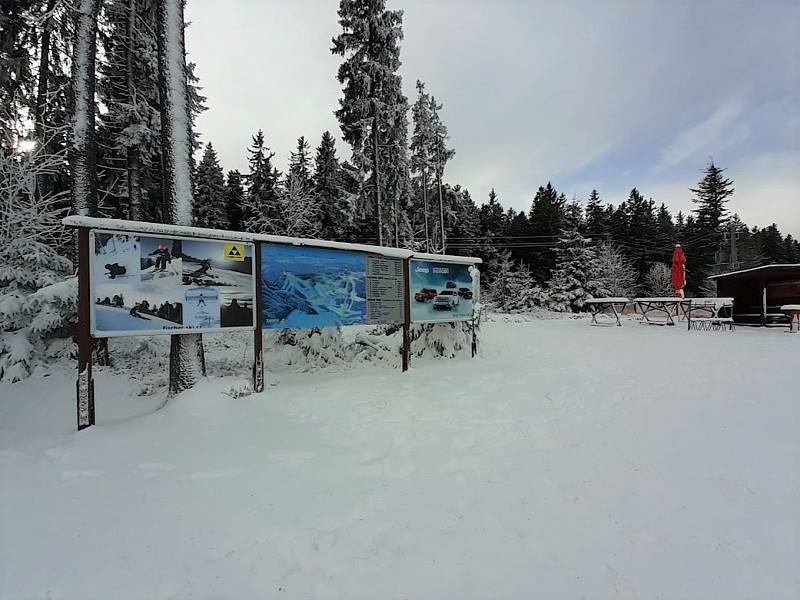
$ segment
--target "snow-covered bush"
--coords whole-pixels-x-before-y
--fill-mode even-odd
[[[288,365],[299,365],[309,369],[317,368],[348,361],[352,356],[352,350],[343,338],[341,328],[337,327],[327,328],[299,329],[283,329],[268,341],[268,345],[274,348],[281,348],[284,362]]]
[[[66,335],[77,315],[77,280],[72,276],[73,266],[69,259],[59,254],[56,248],[63,247],[67,236],[59,221],[64,211],[58,207],[59,196],[39,196],[38,181],[56,167],[58,160],[48,155],[34,154],[23,160],[13,156],[0,156],[0,292],[0,379],[13,382],[26,378],[31,372],[37,361],[43,358],[47,349],[48,338],[56,334]]]
[[[75,321],[77,310],[77,299],[78,291],[76,277],[67,278],[72,272],[71,262],[58,254],[48,246],[31,240],[21,239],[0,247],[0,380],[15,382],[28,377],[37,359],[46,351],[47,339],[54,334],[66,335]]]
[[[471,324],[467,322],[450,323],[422,324],[412,325],[410,333],[411,341],[410,350],[412,356],[435,358],[441,357],[452,358],[463,349],[471,347]]]
[[[654,263],[649,268],[644,277],[644,287],[648,294],[653,297],[663,297],[672,296],[674,292],[671,277],[671,269],[667,264],[661,263]]]

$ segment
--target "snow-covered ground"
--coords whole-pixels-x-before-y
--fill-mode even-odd
[[[365,365],[346,371],[271,375],[266,393],[235,399],[223,393],[248,373],[245,346],[213,344],[211,364],[240,367],[239,377],[216,377],[158,409],[163,397],[135,395],[147,382],[100,370],[97,382],[97,427],[74,433],[73,371],[63,364],[49,374],[0,389],[0,598],[653,598],[788,599],[800,596],[800,337],[777,331],[738,329],[732,333],[688,332],[683,328],[645,327],[628,320],[623,328],[591,328],[586,320],[534,320],[512,317],[485,323],[480,358],[414,362],[409,373]],[[155,361],[144,346],[131,354],[139,364]],[[164,377],[163,356],[152,372]]]

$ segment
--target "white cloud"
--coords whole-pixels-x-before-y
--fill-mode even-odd
[[[696,157],[701,150],[711,150],[718,151],[728,146],[735,140],[741,139],[741,130],[733,127],[737,120],[744,112],[745,104],[741,98],[736,97],[728,100],[718,107],[710,116],[676,135],[674,139],[661,153],[661,160],[658,168],[663,169],[671,168],[689,158]]]

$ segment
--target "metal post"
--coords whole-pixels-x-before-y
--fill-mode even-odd
[[[253,386],[254,392],[259,393],[264,391],[263,336],[262,338],[263,314],[263,304],[261,272],[261,254],[262,246],[260,242],[255,242],[253,248],[253,261],[256,284],[254,303],[255,317],[254,343],[253,378]]]
[[[78,275],[79,283],[77,338],[78,348],[78,376],[76,384],[76,397],[77,427],[79,431],[95,424],[94,382],[92,375],[92,365],[91,306],[92,300],[91,295],[89,271],[90,267],[89,229],[82,227],[78,229]]]
[[[767,288],[765,283],[762,283],[763,287],[762,288],[762,320],[761,325],[766,327],[767,321]]]
[[[411,310],[410,303],[410,259],[407,258],[403,260],[403,275],[404,295],[403,306],[404,320],[403,324],[402,367],[403,372],[407,371],[409,367],[410,349],[410,330],[411,318],[410,314]]]

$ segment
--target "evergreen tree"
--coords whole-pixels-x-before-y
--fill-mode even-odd
[[[595,277],[598,271],[597,260],[593,249],[586,244],[586,239],[576,230],[565,230],[559,239],[557,253],[557,262],[549,288],[551,299],[551,306],[554,310],[562,312],[569,312],[582,309],[589,298],[609,295],[607,291]]]
[[[623,204],[627,214],[628,231],[622,243],[626,245],[628,255],[631,259],[640,277],[644,276],[650,264],[656,257],[656,249],[661,245],[665,246],[671,243],[672,239],[657,239],[657,225],[654,202],[650,200],[646,200],[637,189],[633,187],[627,200]]]
[[[442,190],[442,180],[446,163],[455,155],[455,151],[446,147],[446,142],[449,136],[446,128],[439,115],[439,111],[443,108],[442,104],[437,104],[435,97],[430,97],[430,108],[433,146],[431,154],[431,158],[435,167],[434,171],[437,187],[437,194],[439,209],[439,229],[435,238],[434,245],[440,253],[445,253],[446,239],[445,208]]]
[[[195,183],[194,212],[194,226],[221,229],[226,229],[230,226],[227,210],[227,201],[223,170],[219,164],[216,153],[210,141],[206,146],[202,159],[196,170]]]
[[[652,297],[671,297],[674,292],[671,277],[671,266],[664,263],[656,262],[651,265],[646,272],[643,281],[643,286],[647,294]]]
[[[754,235],[768,264],[786,262],[785,247],[785,243],[782,235],[777,225],[774,223],[760,230]]]
[[[309,154],[309,145],[304,136],[300,136],[297,141],[297,149],[290,155],[288,175],[294,179],[299,185],[308,186],[311,184],[311,160]]]
[[[536,285],[528,267],[521,263],[514,263],[510,252],[502,250],[489,266],[491,281],[489,292],[490,299],[495,308],[502,312],[516,312],[528,310],[543,304],[545,296],[541,288]]]
[[[723,176],[725,170],[716,166],[712,158],[706,168],[704,177],[699,183],[697,188],[689,189],[694,195],[693,202],[698,206],[694,210],[698,229],[702,232],[719,232],[720,228],[726,221],[727,212],[726,205],[734,191],[733,181]]]
[[[243,216],[243,225],[245,230],[254,233],[262,233],[273,228],[269,222],[277,216],[274,211],[279,204],[278,193],[278,182],[281,174],[272,165],[271,161],[275,154],[265,144],[263,131],[259,130],[253,138],[252,144],[248,151],[249,173],[247,177],[247,192],[245,196]]]
[[[231,231],[243,231],[243,224],[245,193],[243,186],[241,173],[237,170],[232,170],[228,172],[225,192],[225,201],[227,217]]]
[[[265,204],[263,213],[258,214],[249,221],[249,229],[254,232],[295,237],[313,238],[318,236],[320,225],[319,205],[313,190],[296,175],[289,175],[286,179],[285,183]]]
[[[378,244],[382,245],[393,229],[396,240],[399,226],[398,210],[402,195],[407,191],[408,167],[406,145],[408,103],[401,90],[399,41],[402,37],[402,11],[385,10],[385,0],[340,0],[338,14],[342,33],[333,40],[332,52],[344,58],[336,76],[343,85],[343,96],[336,114],[341,126],[344,140],[352,146],[352,162],[357,171],[361,186],[362,214],[365,223],[374,223]],[[386,197],[386,189],[391,188],[390,198]],[[389,160],[386,165],[381,158]]]
[[[313,185],[320,208],[320,236],[326,239],[343,240],[349,236],[352,226],[352,207],[349,199],[349,195],[343,187],[341,166],[336,155],[335,140],[327,130],[323,134],[314,159]]]
[[[430,95],[425,92],[425,84],[418,79],[416,83],[417,98],[412,108],[412,117],[414,128],[410,146],[412,179],[417,199],[417,212],[422,215],[421,224],[424,235],[424,247],[427,252],[431,252],[431,218],[429,202],[429,179],[436,166],[432,155],[434,142]]]
[[[458,185],[452,187],[446,184],[445,188],[445,197],[448,198],[449,213],[452,217],[448,220],[447,235],[448,244],[447,253],[474,256],[480,254],[481,248],[478,238],[481,234],[480,212],[468,190],[462,188]]]
[[[596,249],[596,259],[593,276],[610,297],[634,297],[637,287],[637,272],[620,248],[609,242],[603,242]]]
[[[723,227],[727,219],[726,205],[734,191],[732,180],[724,177],[724,169],[718,168],[711,159],[705,170],[704,178],[699,182],[698,187],[690,189],[694,196],[693,201],[696,205],[692,239],[687,242],[687,288],[697,290],[706,277],[715,270],[717,253],[723,240]]]
[[[531,266],[535,277],[540,283],[548,280],[556,262],[556,255],[553,247],[558,239],[564,226],[564,215],[566,200],[564,194],[559,194],[549,181],[546,186],[539,188],[533,201],[529,216],[530,232],[538,246],[532,249],[531,256]]]
[[[135,220],[162,221],[164,217],[161,196],[160,118],[158,101],[158,72],[155,30],[155,4],[147,0],[107,0],[104,5],[101,31],[104,53],[99,68],[98,95],[106,110],[100,115],[99,136],[100,141],[98,161],[99,181],[105,192],[104,210],[115,217]]]
[[[607,233],[607,225],[608,219],[606,209],[602,204],[597,190],[592,190],[587,203],[585,213],[585,234],[596,237]]]

